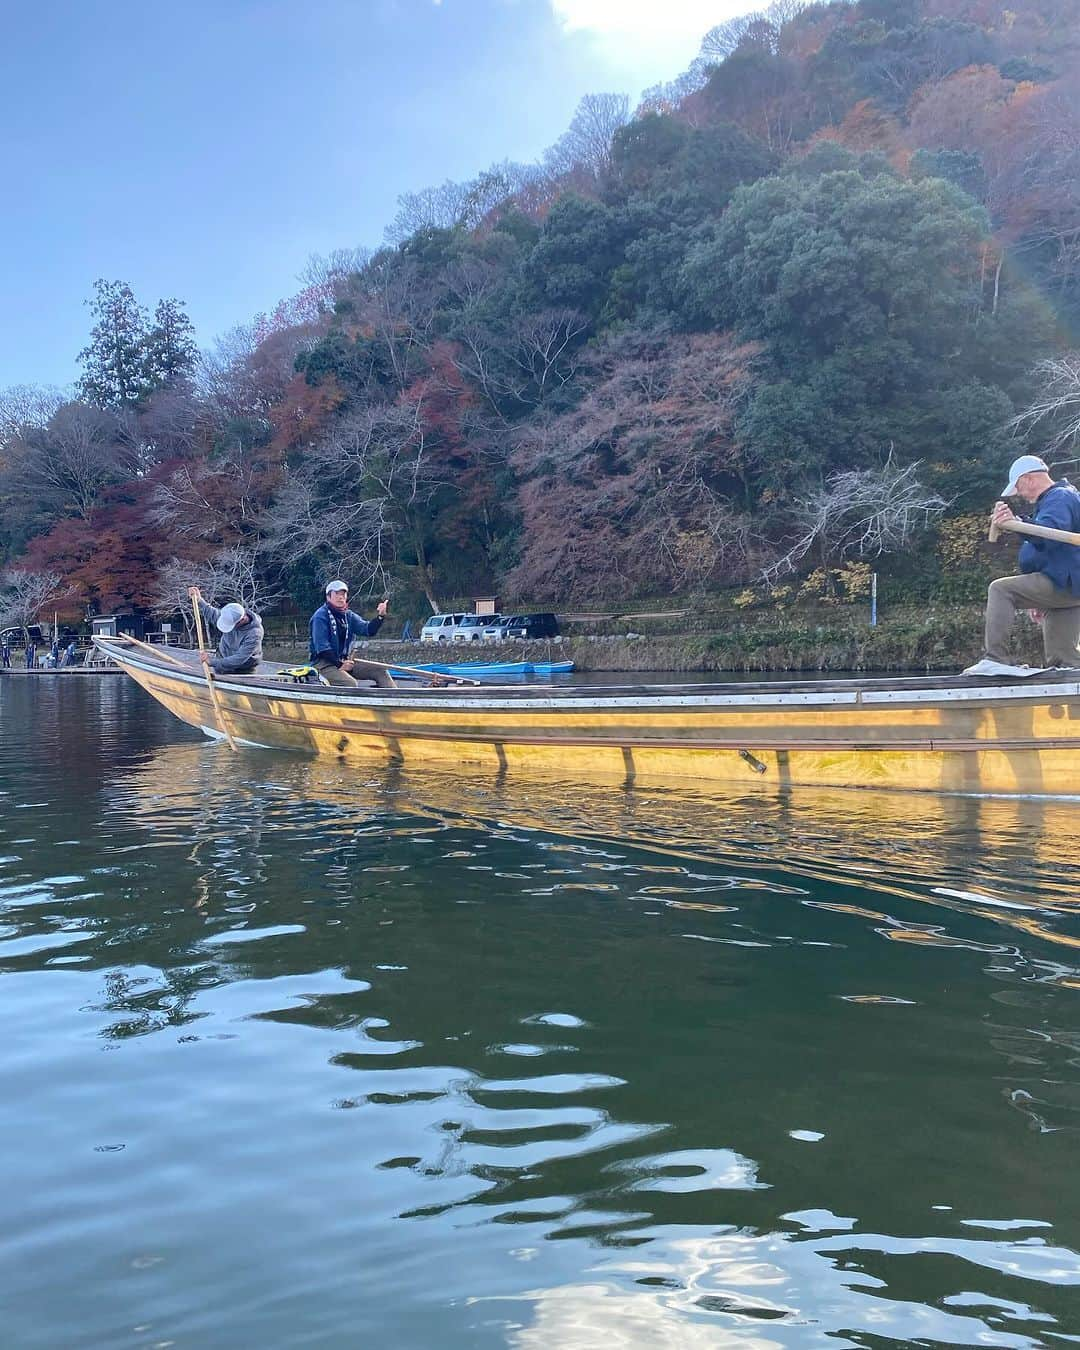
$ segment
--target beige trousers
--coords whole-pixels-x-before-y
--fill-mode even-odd
[[[320,661],[315,663],[319,673],[330,685],[346,687],[356,687],[358,683],[356,676],[365,679],[373,679],[379,688],[397,688],[387,669],[360,659],[353,659],[352,672],[347,672],[328,662]]]
[[[1080,599],[1059,588],[1043,573],[1031,573],[997,579],[989,585],[986,615],[985,646],[987,657],[1005,663],[1009,662],[1006,646],[1016,613],[1020,609],[1035,609],[1043,612],[1045,616],[1042,623],[1045,659],[1048,665],[1080,666]]]

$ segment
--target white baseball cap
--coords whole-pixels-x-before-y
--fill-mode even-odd
[[[1048,473],[1048,465],[1040,458],[1033,455],[1024,455],[1017,458],[1010,467],[1008,483],[1000,495],[1005,498],[1016,495],[1018,480],[1026,473],[1039,471]]]
[[[216,621],[217,628],[223,633],[231,632],[244,619],[246,611],[244,605],[234,602],[225,605],[220,611]]]
[[[338,578],[327,583],[324,593],[328,595],[334,592],[345,591],[349,591],[348,583]]]

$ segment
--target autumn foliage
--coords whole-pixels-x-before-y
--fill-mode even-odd
[[[0,561],[63,577],[78,608],[166,612],[198,572],[267,605],[277,596],[306,607],[328,573],[349,576],[355,592],[395,590],[411,613],[486,591],[517,607],[746,583],[789,554],[803,511],[840,473],[918,470],[928,492],[965,517],[979,510],[1018,448],[1040,449],[1039,378],[1080,325],[1080,16],[1073,0],[781,1],[716,25],[688,70],[632,108],[620,94],[584,99],[566,133],[536,165],[506,164],[402,198],[382,250],[344,250],[310,264],[303,289],[194,358],[182,305],[163,300],[151,318],[124,284],[99,282],[80,400],[22,389],[0,400]]]

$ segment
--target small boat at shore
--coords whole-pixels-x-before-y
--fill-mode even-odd
[[[275,671],[215,679],[217,707],[195,655],[125,646],[122,639],[94,639],[141,686],[179,719],[217,739],[227,732],[244,746],[320,753],[348,759],[473,766],[498,772],[536,768],[573,775],[613,776],[626,783],[680,779],[780,788],[800,785],[1080,797],[1080,672],[1041,671],[1024,680],[959,676],[893,677],[701,684],[579,685],[498,685],[348,690],[293,682]]]
[[[526,677],[530,675],[545,676],[568,674],[574,670],[574,661],[568,660],[559,662],[462,663],[452,664],[433,663],[419,664],[402,668],[391,666],[392,678],[409,680],[421,678],[418,672],[440,674],[449,676],[482,679]]]

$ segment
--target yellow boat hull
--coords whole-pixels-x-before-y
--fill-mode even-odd
[[[605,688],[544,686],[340,691],[249,677],[217,680],[220,708],[233,738],[248,745],[356,759],[467,766],[494,773],[538,769],[566,776],[603,775],[631,782],[677,778],[701,782],[882,788],[969,793],[1080,795],[1080,685],[1072,678],[1001,685],[972,681],[856,680],[793,686],[687,685]],[[202,676],[111,645],[109,652],[143,688],[180,719],[215,736],[224,732]]]

